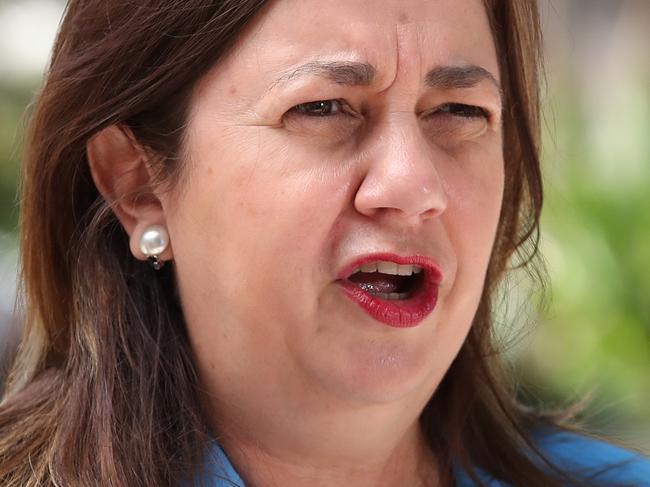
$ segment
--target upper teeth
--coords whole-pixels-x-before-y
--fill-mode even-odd
[[[355,274],[359,272],[363,272],[367,273],[378,272],[386,274],[395,275],[409,276],[409,275],[421,273],[423,270],[422,268],[414,265],[400,265],[393,262],[381,261],[365,264],[355,270],[352,274]]]

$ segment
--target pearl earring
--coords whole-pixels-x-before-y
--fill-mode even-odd
[[[149,264],[156,270],[160,270],[164,266],[164,261],[161,261],[159,257],[165,250],[169,243],[169,237],[166,228],[161,225],[153,225],[146,228],[140,238],[139,248],[144,255],[148,257]]]

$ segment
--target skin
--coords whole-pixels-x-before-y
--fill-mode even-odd
[[[462,345],[478,306],[499,217],[504,185],[500,91],[489,79],[467,88],[435,89],[425,85],[425,74],[434,67],[478,65],[499,79],[497,56],[482,0],[328,0],[279,0],[271,3],[237,42],[231,54],[198,83],[193,95],[185,142],[186,180],[171,191],[157,191],[155,204],[124,203],[115,210],[132,238],[131,247],[138,258],[137,239],[145,226],[161,223],[168,227],[172,245],[162,258],[173,259],[182,303],[213,430],[248,485],[371,486],[440,485],[437,461],[425,446],[416,421]],[[435,310],[415,328],[395,329],[373,320],[343,294],[336,282],[339,271],[354,257],[376,251],[428,255],[439,264],[444,276]],[[147,179],[144,151],[115,126],[89,144],[89,158],[96,182],[104,194],[124,192]],[[296,78],[269,91],[275,80],[303,63],[318,60],[367,62],[376,68],[375,80],[366,86],[345,86],[316,75]],[[343,100],[327,107],[344,111],[320,118],[296,111],[295,105],[322,100]],[[481,107],[486,116],[465,116],[443,112],[449,102]]]

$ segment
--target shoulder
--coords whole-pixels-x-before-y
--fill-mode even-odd
[[[532,436],[542,451],[553,465],[590,485],[606,487],[650,487],[650,458],[631,450],[626,449],[608,442],[580,434],[561,430],[551,430],[547,429],[539,431]],[[457,480],[456,487],[476,487],[475,483],[461,469],[455,469]],[[490,487],[512,487],[504,482],[493,478],[485,472],[477,471],[484,484]]]
[[[650,458],[631,450],[626,449],[608,442],[572,432],[552,430],[536,434],[537,443],[554,465],[587,480],[597,481],[606,485],[618,484],[639,487],[650,487]]]

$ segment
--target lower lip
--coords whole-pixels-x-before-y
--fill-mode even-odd
[[[438,297],[438,284],[427,275],[423,284],[410,298],[403,300],[385,300],[372,295],[366,292],[349,280],[338,281],[344,293],[374,319],[389,326],[397,328],[410,328],[419,325],[435,308]]]

